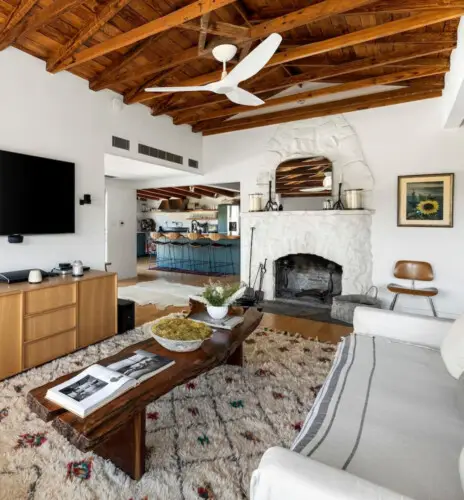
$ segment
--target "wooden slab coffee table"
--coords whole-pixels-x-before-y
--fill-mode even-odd
[[[263,315],[254,308],[249,308],[244,315],[244,322],[231,331],[217,330],[212,337],[203,343],[201,349],[190,353],[178,353],[166,350],[153,339],[140,342],[122,350],[117,354],[99,361],[99,364],[108,365],[119,360],[139,349],[162,355],[175,360],[174,365],[137,386],[83,419],[44,398],[48,389],[74,376],[82,370],[68,374],[29,392],[27,397],[29,408],[45,421],[53,421],[53,427],[70,441],[69,442],[84,452],[92,451],[104,458],[108,459],[134,479],[139,480],[145,471],[145,407],[176,387],[224,363],[242,365],[242,343],[258,326]],[[199,304],[190,304],[194,310],[198,310]]]

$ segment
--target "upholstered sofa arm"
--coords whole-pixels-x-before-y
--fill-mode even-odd
[[[430,347],[439,347],[444,337],[449,330],[453,321],[452,320],[422,316],[364,307],[356,307],[354,317],[354,332],[357,334],[363,334],[387,337],[392,339],[399,340]]]
[[[251,500],[307,500],[311,499],[326,500],[410,500],[411,499],[379,486],[345,471],[339,470],[313,460],[297,453],[279,447],[275,447],[266,451],[261,460],[258,469],[254,471],[251,481]]]

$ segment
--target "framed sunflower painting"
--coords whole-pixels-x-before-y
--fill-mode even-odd
[[[398,218],[397,222],[398,226],[415,227],[453,227],[453,218],[454,174],[435,174],[431,175],[398,176]]]

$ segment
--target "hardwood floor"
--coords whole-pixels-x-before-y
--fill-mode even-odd
[[[337,343],[341,337],[350,333],[353,328],[345,326],[280,315],[265,313],[260,326],[293,333],[298,333],[307,338],[318,338],[320,341]],[[138,260],[137,273],[137,278],[126,280],[121,280],[118,286],[127,286],[136,284],[137,282],[150,281],[163,278],[168,281],[196,286],[201,286],[208,281],[209,277],[188,274],[156,271],[149,271],[147,258],[143,258]],[[185,310],[185,307],[168,307],[165,309],[160,309],[153,305],[140,306],[136,305],[136,325],[138,326],[173,312]],[[239,276],[227,276],[229,277],[214,278],[215,281],[232,282],[239,280]]]

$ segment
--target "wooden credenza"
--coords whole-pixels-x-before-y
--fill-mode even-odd
[[[81,278],[63,277],[48,278],[39,284],[34,285],[27,283],[9,284],[0,284],[0,380],[112,336],[117,332],[117,274],[91,270]]]

